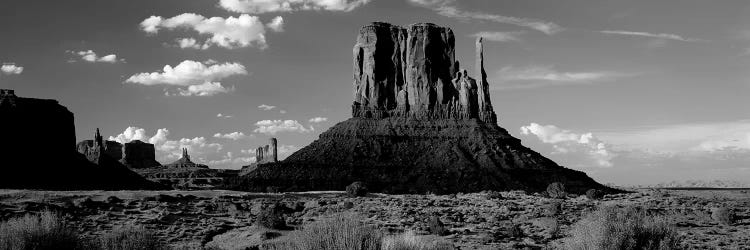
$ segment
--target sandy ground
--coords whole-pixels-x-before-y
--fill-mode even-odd
[[[670,216],[679,232],[684,238],[683,245],[689,249],[750,249],[750,190],[637,190],[633,193],[606,196],[600,200],[589,200],[585,196],[571,197],[561,201],[561,211],[554,213],[549,212],[548,205],[559,201],[518,191],[499,193],[501,197],[491,193],[479,193],[448,195],[397,195],[371,194],[367,197],[349,198],[340,191],[277,194],[253,193],[220,190],[200,191],[60,191],[0,190],[0,220],[32,212],[51,210],[65,214],[68,224],[87,237],[93,237],[120,225],[141,224],[155,231],[164,242],[183,249],[200,249],[204,247],[223,249],[244,249],[286,234],[295,228],[337,213],[346,213],[391,233],[413,231],[419,234],[428,234],[428,223],[430,216],[438,216],[449,230],[449,234],[441,237],[452,242],[460,249],[550,249],[558,248],[572,225],[588,212],[602,206],[641,206],[653,212]],[[290,208],[285,217],[290,230],[271,230],[255,227],[253,222],[263,207],[278,203]],[[731,207],[736,211],[738,220],[732,225],[723,225],[711,219],[711,210],[717,207]],[[514,238],[508,231],[515,224],[522,229],[523,235]]]

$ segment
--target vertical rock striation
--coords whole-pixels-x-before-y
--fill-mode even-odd
[[[276,162],[278,161],[277,148],[277,138],[269,138],[269,144],[256,148],[256,164],[269,163]]]
[[[477,119],[484,122],[495,123],[496,119],[490,103],[486,77],[484,73],[481,40],[477,41],[477,71],[480,78],[478,82],[469,76],[468,71],[459,69],[459,62],[455,60],[455,38],[451,29],[428,23],[420,23],[411,25],[406,28],[385,23],[374,23],[361,28],[354,49],[354,102],[352,108],[353,117],[380,119],[390,117],[407,117],[425,120],[442,119]]]

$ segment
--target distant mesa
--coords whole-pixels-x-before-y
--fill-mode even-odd
[[[122,159],[119,161],[126,166],[133,169],[153,168],[157,167],[161,167],[161,164],[155,160],[155,147],[153,144],[144,142],[139,140],[134,140],[124,144],[122,150]]]
[[[169,164],[167,164],[163,167],[170,168],[208,168],[208,166],[201,164],[197,164],[191,161],[187,148],[183,148],[182,150],[182,154],[181,158],[176,161]]]
[[[76,144],[74,117],[72,112],[54,100],[18,97],[13,90],[0,89],[0,130],[8,132],[3,135],[3,143],[0,143],[0,157],[3,172],[0,176],[0,188],[28,188],[59,189],[160,189],[160,186],[143,178],[125,167],[116,160],[117,155],[111,155],[119,145],[104,142],[98,133],[93,140]],[[75,151],[82,150],[84,154]]]
[[[337,124],[321,134],[319,138],[282,161],[259,164],[245,174],[230,181],[229,188],[241,190],[262,191],[272,186],[282,191],[339,190],[356,181],[364,181],[371,191],[391,193],[447,193],[521,189],[540,193],[552,182],[563,182],[571,193],[582,193],[591,188],[615,191],[596,182],[582,172],[565,168],[523,145],[497,124],[497,117],[492,106],[484,63],[482,38],[476,40],[475,76],[471,77],[455,58],[455,38],[452,29],[425,22],[403,27],[377,21],[360,29],[353,50],[354,92],[351,118]]]

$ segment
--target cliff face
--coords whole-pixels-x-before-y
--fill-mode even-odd
[[[481,78],[477,81],[470,77],[466,71],[459,68],[459,62],[455,60],[455,38],[451,29],[427,23],[414,24],[405,28],[385,23],[374,23],[361,28],[354,49],[354,102],[352,108],[353,117],[381,119],[388,117],[412,117],[420,119],[468,119],[475,118],[485,122],[496,122],[495,115],[491,107],[486,79],[486,74],[482,75],[483,70],[481,40],[477,41],[477,64]]]
[[[520,189],[530,191],[543,191],[551,182],[563,182],[572,193],[582,193],[591,188],[613,191],[589,178],[585,173],[565,168],[524,146],[504,129],[497,125],[497,119],[492,107],[486,73],[483,66],[483,49],[481,37],[476,43],[476,80],[455,61],[454,36],[450,29],[430,24],[417,24],[404,28],[384,23],[375,23],[361,28],[354,49],[354,101],[351,119],[339,123],[320,135],[320,138],[280,162],[257,165],[244,175],[232,180],[228,188],[263,192],[270,185],[282,191],[340,190],[355,181],[364,181],[372,191],[394,193],[446,193]]]
[[[139,140],[134,140],[123,145],[122,153],[122,159],[119,161],[126,166],[133,169],[148,168],[159,167],[162,165],[155,160],[155,148],[153,144],[143,142]]]

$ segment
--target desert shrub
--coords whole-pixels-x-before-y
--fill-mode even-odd
[[[585,194],[587,198],[593,200],[602,199],[604,195],[602,191],[595,189],[588,189]]]
[[[262,209],[256,218],[255,225],[271,229],[286,229],[286,223],[283,212],[283,209],[280,204],[275,204],[266,207]]]
[[[570,232],[571,236],[565,240],[565,248],[578,250],[583,249],[624,250],[658,250],[677,249],[680,240],[673,226],[669,224],[668,218],[663,216],[650,216],[644,210],[631,207],[626,208],[606,207],[589,214],[573,225]]]
[[[112,231],[99,237],[98,244],[96,249],[107,250],[156,250],[167,249],[152,232],[143,226],[132,226],[126,226],[114,228]]]
[[[45,211],[38,215],[32,215],[28,214],[22,217],[10,219],[0,223],[0,250],[16,250],[33,249],[37,250],[54,249],[78,249],[80,244],[79,236],[72,230],[65,227],[60,216],[49,211]]]
[[[559,182],[556,182],[549,184],[546,190],[547,196],[551,198],[565,198],[568,196],[567,195],[564,184]]]
[[[346,187],[346,192],[348,196],[353,197],[362,197],[366,196],[368,192],[367,188],[363,182],[355,182]]]
[[[442,222],[438,216],[431,216],[428,221],[428,230],[431,234],[443,236],[449,234],[449,231],[447,230]]]
[[[452,243],[435,236],[418,236],[411,232],[405,232],[407,233],[385,237],[382,242],[382,250],[453,250],[454,248]]]
[[[562,209],[562,202],[559,200],[554,200],[549,203],[542,206],[543,214],[546,216],[555,216],[561,213]]]
[[[504,230],[506,235],[513,238],[520,238],[524,236],[524,233],[521,227],[520,228],[520,224],[514,223],[510,223],[506,225],[505,224]]]
[[[312,223],[306,226],[301,230],[290,233],[288,236],[280,238],[276,241],[262,246],[261,249],[274,250],[306,250],[310,249],[323,250],[337,250],[341,249],[362,250],[380,250],[383,234],[375,228],[367,225],[349,216],[343,215],[337,215],[337,216]]]
[[[501,192],[495,191],[487,191],[486,194],[486,198],[490,200],[493,200],[498,199],[498,200],[503,198]]]
[[[715,208],[711,210],[711,218],[715,221],[723,225],[731,225],[735,223],[736,217],[735,212],[730,208],[725,207],[721,207],[719,208]]]

